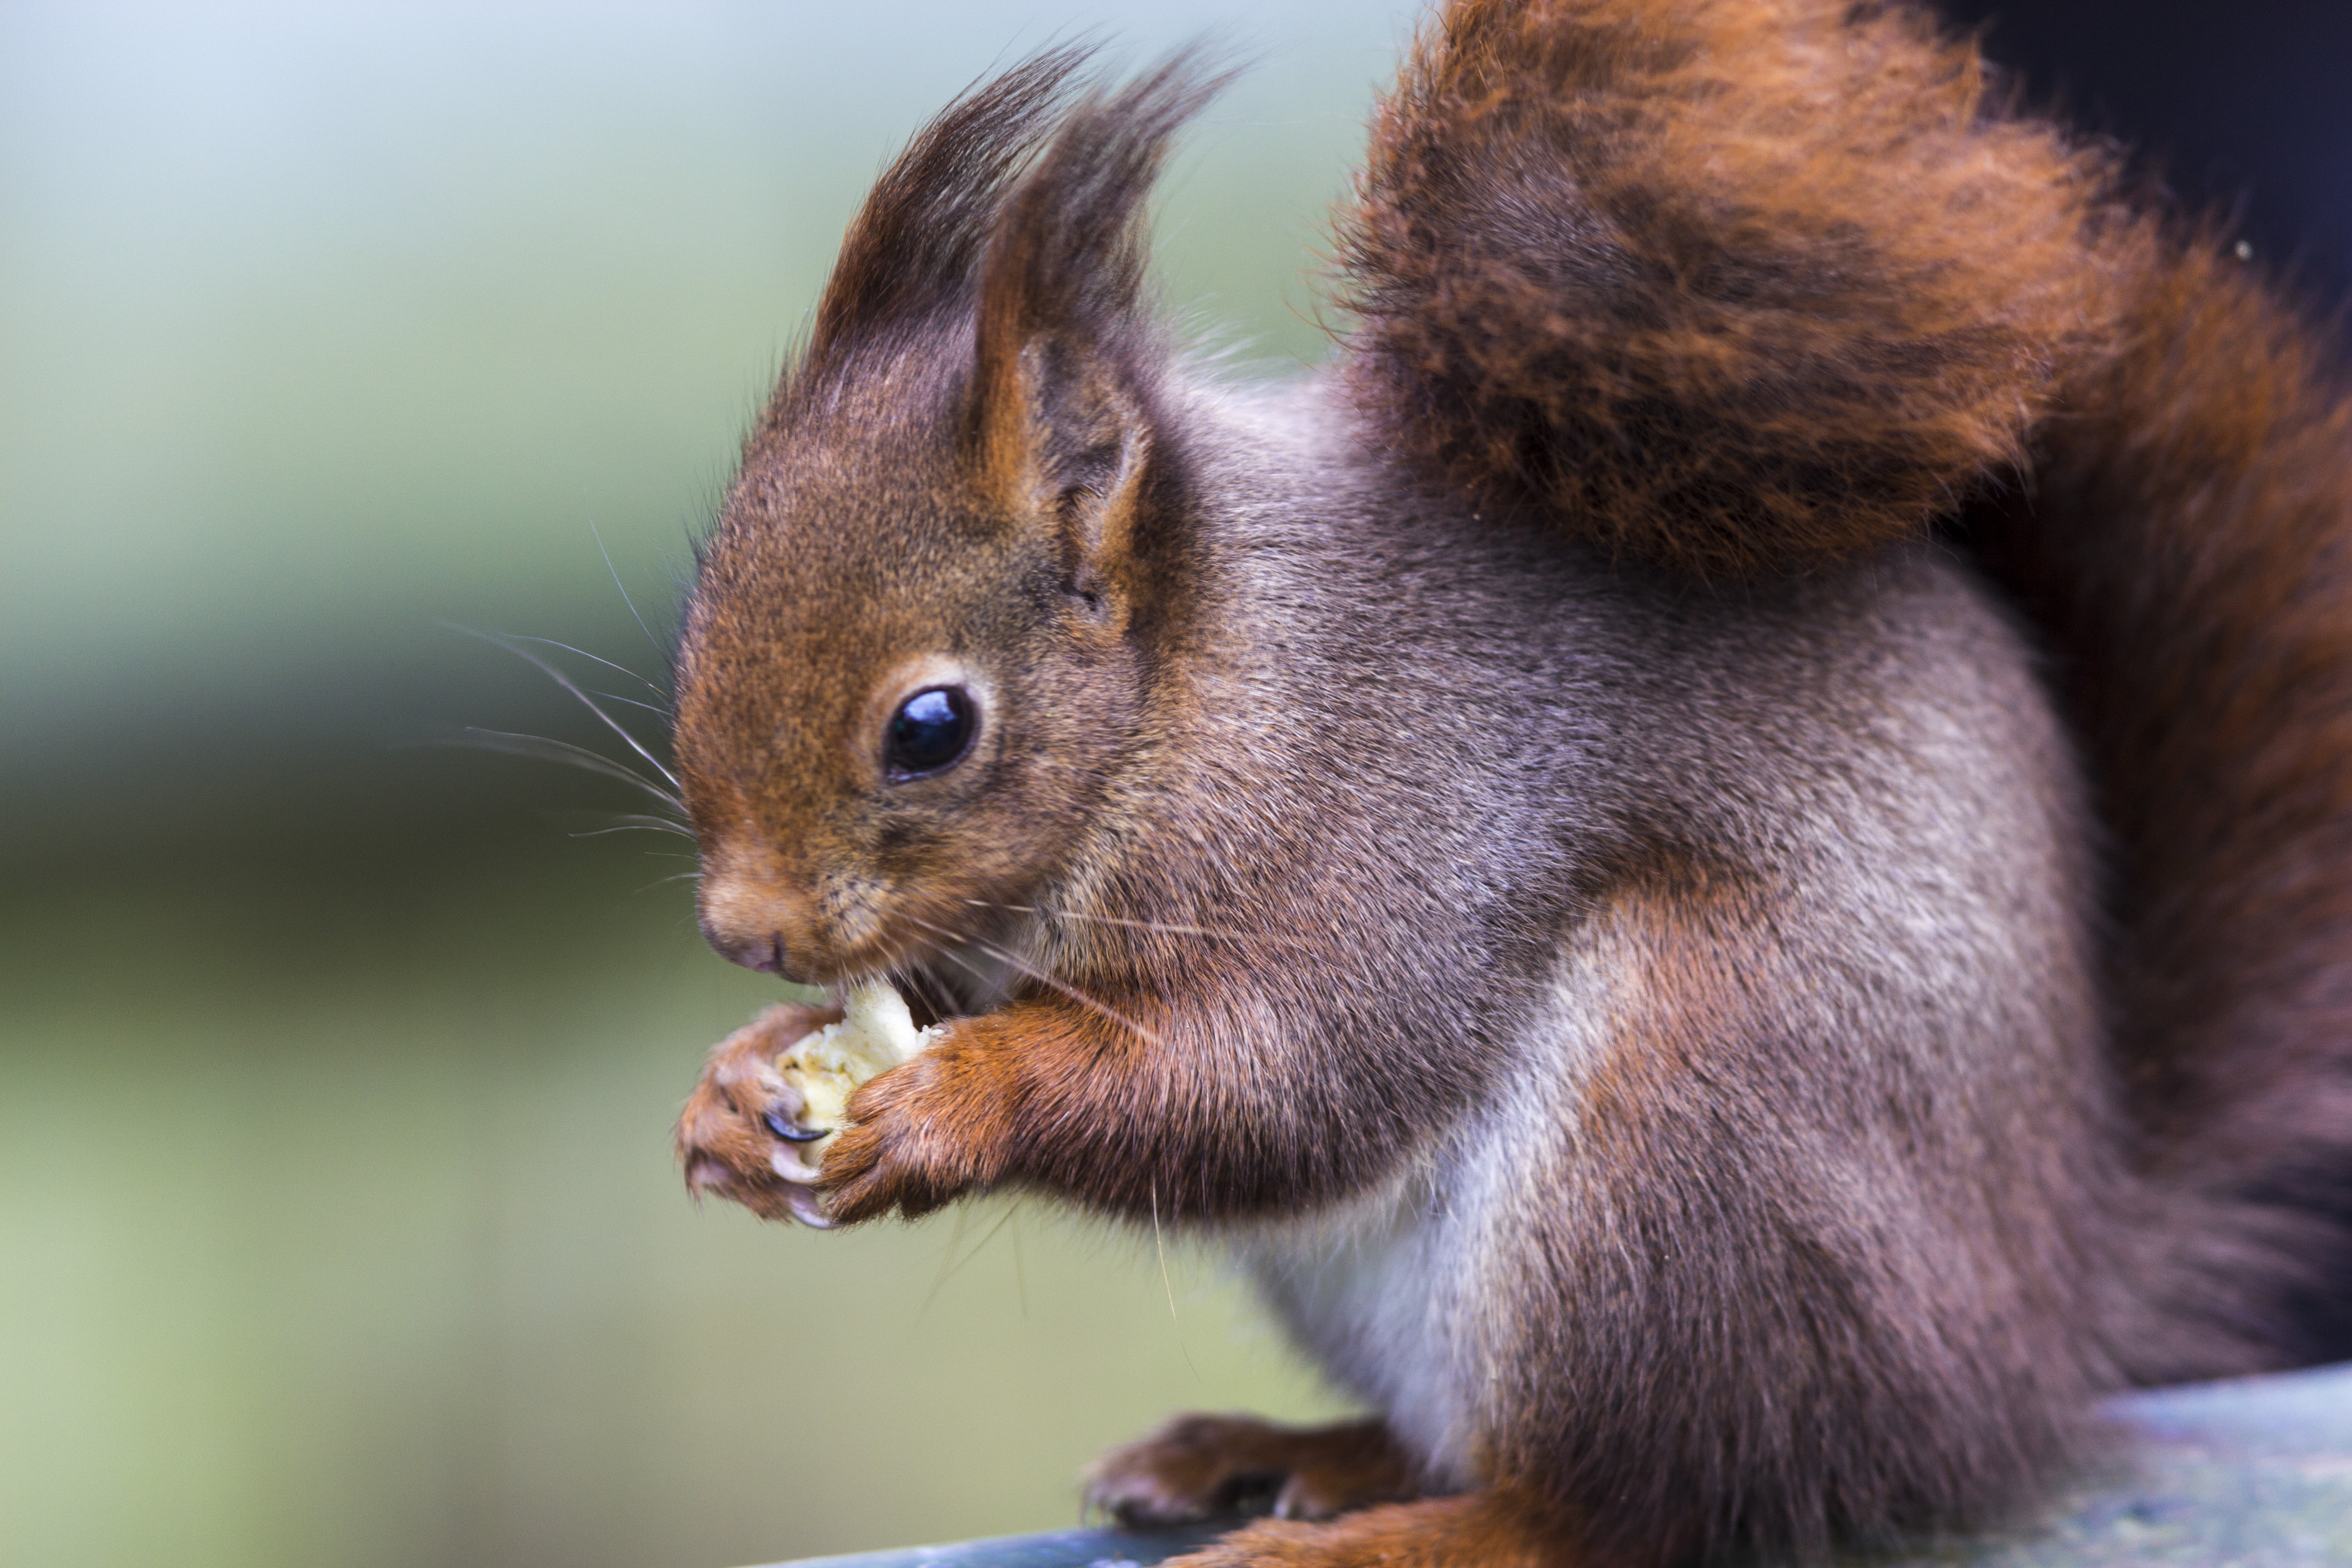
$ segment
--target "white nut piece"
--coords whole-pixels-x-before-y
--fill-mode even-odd
[[[941,1025],[917,1030],[905,1002],[888,983],[877,981],[851,989],[845,997],[844,1019],[803,1037],[777,1058],[774,1070],[803,1103],[794,1122],[826,1136],[790,1150],[779,1150],[771,1162],[778,1175],[792,1182],[813,1183],[832,1134],[846,1124],[845,1105],[857,1088],[876,1076],[913,1058],[946,1032]]]

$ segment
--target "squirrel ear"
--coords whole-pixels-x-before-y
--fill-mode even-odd
[[[1049,329],[1006,351],[981,381],[974,422],[976,479],[998,515],[1014,520],[1016,526],[1044,525],[1064,533],[1073,572],[1094,575],[1116,570],[1127,552],[1129,531],[1152,446],[1150,423],[1127,380],[1091,343]]]
[[[1073,531],[1078,568],[1104,569],[1119,558],[1151,448],[1147,392],[1168,351],[1142,289],[1147,245],[1142,209],[1174,132],[1223,84],[1202,76],[1194,52],[1186,50],[1118,91],[1091,94],[1069,113],[1049,146],[1003,202],[981,270],[968,429],[979,487],[1008,517],[1041,519]]]

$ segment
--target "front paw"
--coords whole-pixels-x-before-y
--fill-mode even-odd
[[[959,1049],[952,1035],[922,1055],[874,1079],[856,1092],[846,1108],[852,1124],[837,1133],[824,1158],[820,1184],[826,1212],[838,1223],[850,1224],[898,1212],[909,1219],[929,1213],[965,1193],[1001,1179],[1009,1165],[1011,1122],[1003,1089],[971,1054]]]
[[[701,1078],[681,1113],[676,1133],[676,1151],[690,1191],[730,1198],[768,1219],[793,1219],[821,1228],[832,1225],[811,1184],[816,1175],[798,1152],[810,1135],[795,1124],[803,1108],[799,1097],[776,1069],[776,1058],[811,1032],[842,1019],[840,1010],[777,1005],[712,1048]]]

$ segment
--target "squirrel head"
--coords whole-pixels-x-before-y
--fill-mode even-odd
[[[1140,295],[1145,249],[1139,211],[1170,136],[1208,93],[1182,57],[1116,93],[1071,91],[1084,50],[1042,54],[949,107],[884,174],[849,231],[806,347],[754,430],[686,607],[677,668],[675,759],[703,858],[699,907],[705,935],[728,957],[803,982],[831,984],[877,973],[967,932],[988,905],[1014,902],[1068,854],[1139,739],[1150,674],[1146,633],[1172,612],[1166,580],[1181,551],[1172,437],[1155,403],[1169,352]]]

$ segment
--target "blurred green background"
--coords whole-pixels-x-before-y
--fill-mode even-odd
[[[689,1205],[668,1163],[668,1122],[707,1046],[778,993],[702,950],[669,841],[568,836],[631,801],[595,778],[436,743],[475,724],[617,747],[526,665],[452,628],[551,637],[660,677],[591,531],[662,639],[678,577],[865,183],[909,130],[967,81],[1050,39],[1098,29],[1130,61],[1210,29],[1255,67],[1199,129],[1169,184],[1161,244],[1169,297],[1213,339],[1280,374],[1322,350],[1307,276],[1372,92],[1409,26],[1403,4],[952,4],[0,6],[0,789],[6,800],[0,952],[0,1560],[11,1564],[719,1564],[1068,1523],[1084,1458],[1181,1405],[1312,1415],[1334,1408],[1206,1258],[1078,1225],[1040,1205],[971,1207],[918,1226],[819,1237]]]

